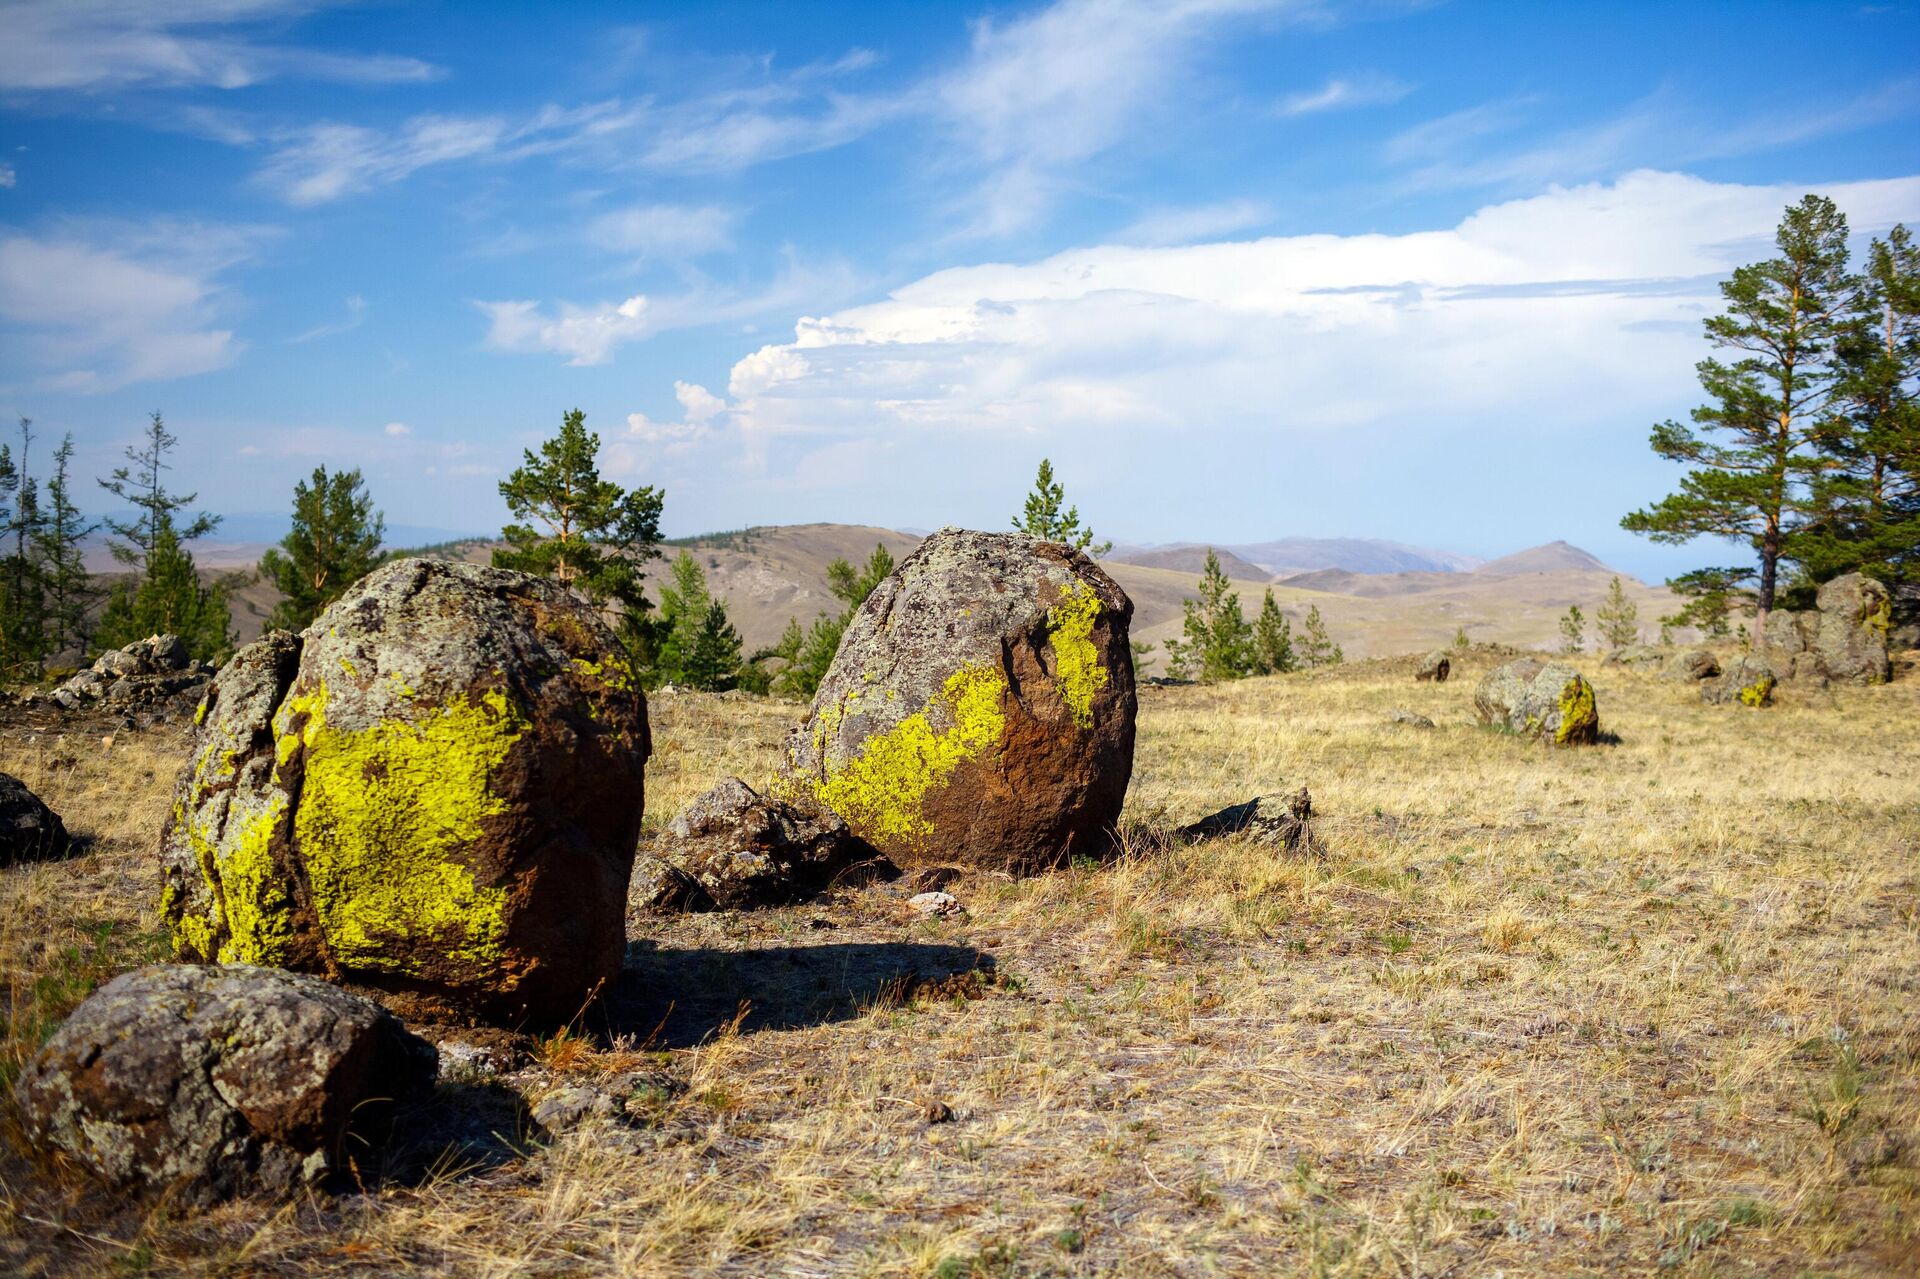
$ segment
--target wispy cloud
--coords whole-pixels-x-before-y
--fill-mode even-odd
[[[1285,118],[1396,103],[1406,97],[1413,87],[1391,76],[1375,73],[1330,78],[1318,88],[1287,95],[1276,106],[1277,113]]]
[[[1184,244],[1229,235],[1271,221],[1274,212],[1266,203],[1249,199],[1236,199],[1195,206],[1161,209],[1150,212],[1111,237],[1116,243],[1148,245]]]
[[[313,0],[170,0],[166,3],[116,3],[111,0],[6,0],[0,6],[0,88],[25,91],[102,90],[139,86],[166,87],[202,85],[233,89],[277,78],[300,78],[352,83],[406,83],[436,78],[436,67],[417,58],[377,54],[349,54],[262,41],[243,30],[250,25],[281,24],[317,7]]]
[[[16,186],[17,182],[16,172],[10,164],[0,163],[0,189],[10,189]]]
[[[101,392],[138,382],[177,378],[225,367],[242,349],[232,330],[219,323],[225,297],[220,275],[253,256],[260,244],[274,233],[265,229],[162,221],[149,223],[73,222],[40,234],[0,231],[0,330],[10,334],[6,371],[39,387],[87,393]]]
[[[489,349],[510,353],[555,353],[567,356],[570,366],[587,366],[607,363],[618,346],[645,338],[654,332],[647,296],[636,295],[622,301],[589,305],[563,302],[549,310],[536,301],[521,300],[474,303],[490,320],[485,343]]]
[[[344,303],[345,314],[342,319],[314,327],[288,339],[289,343],[297,344],[310,342],[344,333],[359,327],[365,319],[366,303],[359,294],[347,296]]]
[[[597,217],[587,229],[588,240],[606,250],[639,259],[696,257],[731,247],[739,212],[718,205],[642,204],[615,210]]]

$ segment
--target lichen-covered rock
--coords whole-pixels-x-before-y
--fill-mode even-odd
[[[1417,681],[1446,682],[1451,670],[1451,659],[1447,650],[1442,649],[1429,652],[1421,661],[1416,671]]]
[[[213,675],[213,669],[190,657],[185,643],[175,635],[155,635],[102,654],[88,669],[82,670],[50,691],[51,701],[65,709],[77,709],[91,702],[105,702],[120,710],[163,703],[201,689]]]
[[[1632,669],[1658,669],[1663,667],[1671,654],[1665,649],[1652,645],[1633,644],[1611,650],[1604,656],[1603,663],[1609,665],[1622,665]]]
[[[746,909],[790,904],[806,900],[834,886],[842,876],[877,860],[874,850],[851,834],[845,822],[831,813],[759,794],[738,778],[729,778],[694,800],[671,824],[654,854],[695,881],[712,904],[724,909]],[[655,896],[686,894],[668,876]]]
[[[0,772],[0,867],[23,862],[55,859],[64,856],[70,848],[69,837],[61,818],[18,779]]]
[[[1892,599],[1884,584],[1856,572],[1832,579],[1821,586],[1817,592],[1818,627],[1813,646],[1827,675],[1837,681],[1859,684],[1887,683],[1891,673],[1888,645],[1892,619]]]
[[[1481,722],[1555,745],[1589,744],[1598,741],[1599,725],[1595,695],[1591,685],[1571,666],[1523,657],[1491,671],[1475,691],[1475,710]]]
[[[1416,713],[1404,708],[1396,708],[1388,715],[1388,722],[1423,729],[1431,729],[1436,727],[1435,722],[1429,717]]]
[[[1696,648],[1678,654],[1664,666],[1660,678],[1668,682],[1689,683],[1712,678],[1720,674],[1721,668],[1715,655],[1709,650]]]
[[[181,780],[163,841],[163,913],[183,958],[253,962],[321,974],[371,991],[409,1013],[540,1020],[569,1019],[618,972],[624,948],[624,904],[643,805],[642,770],[650,749],[645,698],[596,611],[557,584],[520,573],[412,558],[376,570],[297,637],[276,632],[237,654],[205,698],[195,753]]]
[[[810,798],[839,815],[856,835],[905,866],[938,860],[1025,873],[1104,848],[1121,809],[1132,768],[1136,699],[1128,630],[1133,605],[1118,585],[1081,552],[1025,536],[944,529],[924,542],[856,611],[804,725],[789,739],[782,793]]]
[[[1736,704],[1757,708],[1770,705],[1777,682],[1776,674],[1766,662],[1757,656],[1745,655],[1735,661],[1719,678],[1703,681],[1700,686],[1701,698],[1709,704]]]
[[[433,1088],[436,1051],[378,1005],[313,977],[246,966],[159,965],[124,974],[88,997],[31,1061],[15,1087],[22,1127],[36,1151],[64,1157],[111,1186],[141,1193],[165,1192],[200,1205],[242,1194],[282,1195],[347,1169],[346,1157],[365,1160],[379,1138],[383,1105],[421,1095]]]

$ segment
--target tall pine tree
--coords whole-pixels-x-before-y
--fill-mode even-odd
[[[1277,605],[1272,589],[1268,588],[1265,593],[1260,612],[1254,626],[1254,649],[1257,670],[1262,674],[1284,673],[1295,669],[1297,661],[1293,646],[1290,621]]]
[[[314,469],[310,481],[295,482],[291,531],[261,558],[261,569],[286,597],[273,609],[268,625],[291,630],[304,629],[323,608],[379,564],[385,519],[374,509],[358,469],[330,474],[323,465]]]
[[[166,489],[163,472],[172,468],[166,457],[178,446],[178,439],[166,429],[161,413],[153,412],[142,442],[125,450],[130,465],[117,468],[100,485],[135,509],[132,519],[106,518],[105,525],[120,540],[109,543],[114,557],[135,570],[135,577],[115,582],[92,641],[101,648],[117,648],[158,633],[175,633],[185,642],[192,657],[217,661],[231,649],[231,636],[224,585],[202,586],[186,543],[215,529],[219,516],[199,512],[183,522],[177,517],[196,500],[196,494],[175,494]]]
[[[85,565],[82,541],[99,526],[86,521],[73,501],[70,470],[74,447],[70,432],[54,453],[54,470],[48,480],[45,517],[39,536],[39,557],[44,583],[47,645],[50,655],[85,651],[89,634],[88,616],[99,594]]]
[[[39,506],[38,486],[30,470],[32,434],[30,418],[19,419],[20,444],[17,459],[7,444],[0,442],[0,684],[38,676],[48,651],[44,582],[36,551],[45,521]]]
[[[1092,530],[1082,525],[1076,506],[1064,507],[1064,488],[1056,479],[1049,459],[1043,458],[1039,464],[1034,489],[1026,498],[1023,513],[1012,521],[1015,530],[1043,540],[1060,542],[1094,556],[1104,555],[1113,548],[1111,541],[1094,544]]]
[[[1737,269],[1721,287],[1727,310],[1704,321],[1713,346],[1736,354],[1731,364],[1711,357],[1698,365],[1699,380],[1712,401],[1691,412],[1697,430],[1670,420],[1654,427],[1650,443],[1659,456],[1691,466],[1676,493],[1622,519],[1623,528],[1675,545],[1704,535],[1747,543],[1757,556],[1756,625],[1761,630],[1774,604],[1790,542],[1810,511],[1806,484],[1816,464],[1808,453],[1836,382],[1831,353],[1848,293],[1846,220],[1830,200],[1810,194],[1787,210],[1776,234],[1777,257]]]
[[[1230,582],[1215,551],[1209,547],[1198,589],[1198,598],[1184,600],[1183,641],[1167,641],[1170,673],[1211,682],[1243,678],[1257,667],[1255,632],[1244,618],[1238,594],[1230,590]]]

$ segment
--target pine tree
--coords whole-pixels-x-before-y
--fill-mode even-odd
[[[1301,659],[1308,668],[1342,664],[1344,660],[1343,649],[1331,640],[1317,605],[1311,606],[1303,625],[1303,636],[1299,648]]]
[[[131,521],[119,521],[110,516],[104,521],[109,531],[125,541],[109,543],[115,559],[145,574],[149,555],[163,536],[170,534],[180,546],[213,531],[221,521],[219,516],[201,512],[183,524],[175,516],[198,499],[195,493],[176,495],[166,491],[162,472],[173,467],[164,459],[178,445],[178,439],[165,428],[160,412],[152,413],[143,444],[125,450],[131,465],[116,468],[109,479],[98,481],[103,488],[134,507],[137,513]]]
[[[731,622],[721,601],[715,599],[709,601],[686,658],[684,678],[689,687],[709,691],[727,691],[739,685],[742,663],[742,649],[740,637]]]
[[[54,455],[55,466],[47,485],[48,505],[39,538],[39,557],[45,586],[47,647],[50,655],[85,649],[89,634],[88,616],[99,594],[84,563],[83,540],[99,526],[86,522],[72,500],[70,466],[74,449],[72,435],[67,434]]]
[[[1569,655],[1582,653],[1584,646],[1585,619],[1582,610],[1576,605],[1572,605],[1562,617],[1559,623],[1561,638],[1560,652]]]
[[[1848,295],[1846,221],[1830,200],[1812,194],[1787,209],[1776,235],[1777,258],[1737,269],[1721,287],[1727,311],[1704,322],[1714,346],[1739,353],[1731,364],[1710,358],[1697,365],[1700,382],[1713,402],[1694,409],[1692,419],[1707,435],[1670,420],[1655,426],[1650,443],[1659,456],[1692,466],[1677,492],[1622,519],[1623,527],[1664,543],[1681,544],[1703,535],[1748,543],[1757,555],[1756,629],[1763,629],[1778,590],[1780,566],[1808,512],[1807,481],[1815,465],[1808,452],[1834,386],[1832,348],[1838,329],[1838,314]]]
[[[1813,487],[1814,520],[1794,540],[1790,552],[1805,574],[1802,596],[1819,583],[1846,572],[1865,571],[1890,583],[1920,582],[1920,249],[1905,226],[1896,226],[1885,240],[1874,239],[1843,335],[1837,343],[1839,374],[1832,412],[1816,439],[1824,465]]]
[[[1660,618],[1664,638],[1680,627],[1692,627],[1709,638],[1722,639],[1731,634],[1730,619],[1737,613],[1752,612],[1754,596],[1749,584],[1753,579],[1755,570],[1743,568],[1706,568],[1692,571],[1667,581],[1668,589],[1688,602],[1674,613]]]
[[[1264,594],[1261,610],[1254,627],[1254,648],[1257,671],[1262,674],[1284,673],[1295,669],[1297,662],[1293,647],[1290,622],[1278,606],[1270,587]]]
[[[1454,649],[1462,651],[1468,650],[1472,645],[1464,624],[1457,626],[1455,637],[1452,642]]]
[[[1067,507],[1063,515],[1064,489],[1055,479],[1050,460],[1043,458],[1038,467],[1034,490],[1026,499],[1023,514],[1012,521],[1015,530],[1043,540],[1059,542],[1097,557],[1112,550],[1111,541],[1094,545],[1092,531],[1081,524],[1077,507]]]
[[[1606,598],[1596,612],[1595,621],[1600,633],[1610,648],[1621,648],[1631,644],[1638,638],[1637,605],[1626,596],[1622,581],[1618,576],[1613,576]]]
[[[669,582],[662,586],[658,627],[662,635],[655,666],[659,680],[706,691],[723,691],[737,684],[742,663],[739,636],[728,619],[723,604],[712,597],[702,566],[684,549],[669,564]]]
[[[1209,548],[1201,580],[1198,584],[1199,598],[1184,601],[1184,644],[1168,643],[1169,652],[1180,667],[1205,681],[1233,680],[1251,673],[1256,663],[1254,629],[1244,620],[1238,594],[1230,591],[1228,579],[1213,548]]]
[[[0,684],[38,676],[48,651],[44,581],[36,551],[45,524],[40,508],[37,483],[30,471],[31,419],[19,419],[20,449],[17,461],[6,444],[0,444]]]
[[[145,569],[136,583],[123,578],[115,583],[97,629],[95,640],[104,649],[118,648],[155,634],[174,634],[184,642],[191,656],[208,661],[222,661],[233,649],[227,591],[222,581],[203,587],[194,562],[169,524],[162,520],[157,538],[147,549]]]
[[[601,478],[596,464],[600,437],[584,428],[584,414],[578,409],[565,413],[559,433],[541,444],[539,455],[525,450],[523,465],[497,486],[516,522],[502,530],[508,547],[494,551],[493,565],[551,578],[618,612],[620,637],[636,663],[651,666],[661,637],[647,615],[652,606],[643,591],[644,563],[657,556],[663,495],[651,486],[629,490]]]
[[[310,481],[295,482],[291,531],[261,559],[261,570],[285,596],[267,619],[270,626],[299,631],[311,623],[321,610],[379,564],[385,519],[374,510],[358,469],[330,474],[323,465],[314,469]]]

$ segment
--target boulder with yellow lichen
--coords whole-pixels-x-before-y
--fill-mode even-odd
[[[571,1018],[620,968],[626,886],[643,808],[642,770],[650,748],[645,698],[596,610],[557,584],[520,573],[412,558],[376,570],[298,636],[275,632],[236,655],[212,686],[199,712],[200,731],[163,836],[163,914],[182,958],[259,964],[316,973],[367,990],[408,1014],[541,1021]]]
[[[789,739],[780,790],[833,810],[858,836],[901,865],[951,863],[1026,873],[1106,849],[1121,809],[1132,768],[1136,701],[1128,630],[1133,604],[1113,580],[1080,551],[1018,534],[942,529],[907,558],[855,613],[805,722]]]

